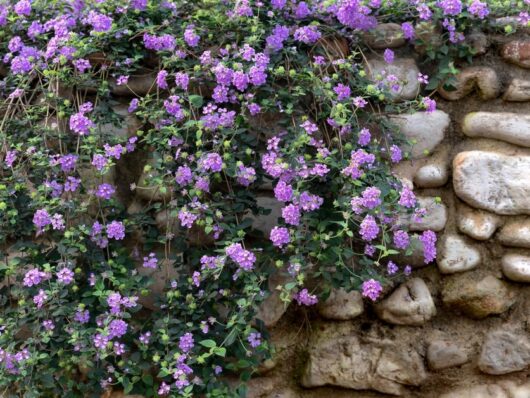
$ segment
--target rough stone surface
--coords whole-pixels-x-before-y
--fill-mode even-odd
[[[137,196],[142,199],[149,201],[158,202],[166,202],[170,200],[171,196],[171,190],[167,189],[163,192],[158,184],[151,184],[150,181],[151,180],[158,177],[158,173],[154,167],[155,167],[157,161],[156,157],[160,155],[152,154],[146,163],[152,168],[148,171],[143,171],[136,185],[135,191]]]
[[[467,273],[462,275],[452,277],[445,280],[442,290],[442,298],[444,303],[448,306],[459,310],[471,318],[479,319],[496,314],[500,314],[508,310],[515,303],[515,294],[506,283],[491,275],[478,279],[473,275]]]
[[[492,152],[480,151],[460,152],[453,160],[453,184],[456,195],[471,206],[503,215],[530,214],[530,180],[527,175],[530,168],[530,156],[507,156]]]
[[[522,255],[514,253],[509,253],[504,255],[501,261],[503,274],[509,279],[513,281],[530,283],[530,256]]]
[[[355,335],[335,337],[323,335],[309,349],[309,359],[304,370],[301,383],[305,387],[315,387],[329,385],[358,390],[365,390],[369,389],[393,395],[402,395],[406,392],[404,385],[416,386],[421,385],[426,377],[423,361],[417,352],[392,342],[379,340],[363,339]]]
[[[439,398],[511,398],[505,390],[501,386],[492,384],[490,385],[484,385],[472,387],[468,387],[460,388],[448,393],[440,395]]]
[[[439,231],[443,230],[447,222],[447,208],[444,203],[438,203],[435,197],[418,197],[418,206],[427,210],[427,214],[420,219],[422,220],[417,220],[411,219],[409,226],[411,231],[423,231],[428,230]]]
[[[112,94],[119,96],[144,96],[157,90],[156,81],[157,73],[149,71],[145,71],[145,73],[133,75],[130,75],[127,85],[118,85],[115,78],[110,80],[109,84]]]
[[[431,113],[423,112],[419,112],[412,114],[394,115],[390,117],[391,122],[397,125],[400,130],[408,140],[417,142],[411,147],[411,155],[413,159],[419,159],[428,156],[440,143],[444,139],[446,131],[450,123],[449,115],[442,111],[438,110]]]
[[[403,36],[402,30],[400,25],[395,23],[382,23],[384,24],[379,24],[376,28],[368,32],[363,35],[364,42],[370,47],[374,49],[381,49],[401,47],[405,44],[405,40]]]
[[[502,47],[501,54],[504,59],[509,62],[524,68],[530,68],[530,41],[522,40],[512,41],[506,44]]]
[[[415,185],[421,188],[435,188],[440,187],[446,184],[449,176],[447,168],[445,165],[439,164],[428,164],[418,169],[414,177],[414,181]]]
[[[478,360],[478,366],[481,371],[488,374],[496,375],[500,375],[523,370],[527,368],[530,364],[530,341],[528,336],[513,333],[509,331],[501,330],[491,331],[486,337]]]
[[[457,235],[448,235],[443,238],[438,246],[438,255],[437,264],[441,273],[447,274],[467,271],[477,267],[482,259],[479,250],[475,247],[470,245],[461,237]]]
[[[427,359],[430,370],[439,370],[461,365],[465,363],[469,360],[467,354],[456,344],[441,340],[437,340],[430,343],[427,350]]]
[[[375,311],[380,318],[392,324],[403,325],[419,326],[430,320],[436,313],[436,309],[428,287],[422,279],[418,278],[413,278],[398,287],[391,295],[375,305]]]
[[[499,240],[503,245],[515,247],[530,248],[530,218],[520,218],[508,221],[501,229],[498,235]]]
[[[363,300],[360,292],[356,291],[347,292],[343,289],[333,289],[330,294],[327,300],[319,302],[318,307],[318,311],[322,317],[333,320],[350,320],[362,314],[364,310]]]
[[[250,213],[246,215],[252,219],[252,225],[255,230],[261,231],[264,235],[268,237],[272,228],[278,225],[278,218],[281,218],[283,203],[278,201],[274,196],[260,195],[256,197],[257,206],[266,209],[270,210],[270,213],[266,215],[260,215],[256,216]]]
[[[292,281],[291,277],[282,274],[278,272],[270,277],[268,283],[269,295],[261,304],[257,311],[256,318],[262,320],[266,327],[270,328],[275,326],[287,310],[288,303],[283,302],[280,296],[280,291],[276,287],[280,285],[285,285],[285,283]]]
[[[462,129],[463,133],[470,137],[479,137],[495,139],[522,146],[530,147],[530,116],[522,114],[503,112],[473,112],[466,115],[462,124]]]
[[[506,101],[519,102],[530,101],[530,81],[528,80],[519,79],[515,78],[511,82],[509,86],[502,97]]]
[[[482,241],[491,238],[501,223],[501,219],[499,216],[481,210],[477,210],[464,206],[460,206],[457,218],[457,226],[460,231],[474,239]]]
[[[386,74],[391,74],[397,77],[400,83],[401,89],[397,92],[393,92],[390,94],[395,101],[413,100],[418,94],[420,89],[420,85],[417,78],[419,70],[413,58],[407,58],[405,59],[395,59],[393,63],[387,64],[383,59],[371,59],[366,66],[368,76],[372,81],[376,81],[378,76],[382,76],[382,72],[386,70]]]
[[[113,136],[117,136],[125,139],[134,136],[136,133],[142,126],[138,118],[137,118],[132,114],[128,111],[128,105],[120,104],[119,105],[113,106],[112,109],[118,116],[120,119],[116,124],[110,123],[103,124],[98,127],[103,133]]]
[[[499,96],[501,88],[500,82],[494,69],[489,67],[477,66],[475,67],[468,67],[456,75],[456,82],[452,90],[447,89],[442,85],[439,89],[439,94],[445,99],[453,101],[461,99],[476,90],[482,100],[486,100],[493,99]]]

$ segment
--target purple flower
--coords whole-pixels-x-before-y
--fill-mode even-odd
[[[251,332],[247,339],[247,340],[253,349],[254,348],[258,347],[261,343],[261,334],[258,332]]]
[[[295,40],[300,41],[306,44],[314,44],[321,37],[321,33],[319,32],[317,27],[313,25],[307,26],[299,28],[295,31],[294,36]]]
[[[120,337],[126,334],[128,326],[128,325],[124,320],[118,319],[116,319],[111,321],[108,327],[109,338],[111,339],[116,337]]]
[[[298,305],[311,306],[317,304],[318,302],[316,295],[314,295],[310,294],[306,288],[305,288],[301,290],[301,291],[294,295],[294,299],[297,301]]]
[[[96,196],[99,198],[105,199],[109,200],[115,192],[115,188],[112,185],[105,183],[99,185],[96,192]]]
[[[158,388],[157,394],[163,396],[169,394],[169,393],[171,389],[170,385],[169,385],[164,382],[163,381],[160,385],[159,390]]]
[[[276,199],[282,202],[287,202],[291,200],[293,195],[293,191],[292,186],[288,184],[284,181],[280,180],[274,189],[274,194]]]
[[[248,108],[251,115],[254,116],[260,113],[261,109],[261,108],[259,105],[255,103],[252,103],[248,105]]]
[[[396,145],[392,145],[390,148],[391,161],[394,163],[397,163],[401,161],[402,159],[402,153],[401,149],[397,146]]]
[[[51,218],[48,212],[44,209],[40,209],[35,212],[33,218],[33,222],[37,228],[39,232],[46,226],[51,224]]]
[[[99,333],[95,335],[93,339],[94,347],[100,350],[104,350],[109,342],[110,339],[106,336],[103,335]]]
[[[143,344],[149,344],[150,336],[151,338],[151,334],[149,331],[143,334],[140,334],[139,339],[139,341]]]
[[[400,203],[398,204],[407,208],[413,208],[416,204],[416,198],[414,193],[411,189],[406,186],[403,186],[398,203]]]
[[[179,166],[176,173],[175,178],[176,182],[181,186],[185,186],[193,181],[193,177],[192,170],[187,166]]]
[[[148,0],[131,0],[131,5],[135,10],[142,11],[147,7]]]
[[[340,101],[344,100],[349,98],[351,94],[351,89],[347,86],[343,84],[338,84],[338,85],[334,87],[334,91],[337,95],[337,99]]]
[[[158,260],[156,257],[155,253],[150,253],[148,256],[143,258],[143,267],[147,268],[156,269],[158,265]]]
[[[405,249],[409,246],[410,240],[409,236],[407,232],[400,230],[398,230],[394,232],[393,237],[394,246],[397,248],[401,249]]]
[[[168,99],[164,101],[164,106],[167,112],[177,119],[177,121],[184,119],[185,115],[180,104],[179,103],[180,97],[178,96],[173,95],[168,98]]]
[[[280,248],[289,243],[290,241],[290,236],[289,231],[287,228],[283,227],[275,227],[271,230],[270,235],[270,240],[272,241],[273,245]]]
[[[11,150],[13,151],[7,151],[6,154],[4,162],[5,163],[7,167],[12,167],[12,166],[15,161],[17,157],[17,151],[15,150]]]
[[[29,0],[20,0],[15,4],[14,9],[15,13],[20,16],[29,16],[31,12],[32,9],[31,4]]]
[[[398,270],[398,266],[394,263],[395,262],[389,261],[387,265],[387,271],[388,275],[393,275],[397,273]]]
[[[373,301],[376,301],[383,289],[381,283],[373,279],[369,279],[369,280],[363,282],[362,287],[362,295],[363,297],[367,297]]]
[[[65,182],[64,187],[64,191],[67,192],[75,192],[79,186],[81,182],[81,180],[77,178],[70,176],[68,176]]]
[[[116,221],[112,221],[106,228],[106,232],[109,239],[122,240],[124,239],[125,235],[125,228],[122,222]]]
[[[161,51],[172,51],[176,48],[175,38],[168,34],[163,35],[159,37],[145,33],[144,32],[143,39],[145,48],[150,50]]]
[[[107,165],[108,161],[108,159],[104,156],[99,154],[95,154],[94,156],[91,164],[99,171],[103,170],[106,165]]]
[[[90,69],[91,66],[89,61],[85,59],[77,59],[79,60],[75,60],[73,63],[78,72],[83,73],[87,70]]]
[[[200,38],[200,36],[195,33],[193,25],[189,25],[186,29],[184,33],[184,39],[187,44],[191,47],[195,47],[199,44]]]
[[[375,17],[369,15],[371,12],[370,8],[365,6],[360,0],[341,0],[338,4],[338,6],[335,11],[335,14],[339,22],[353,29],[368,30],[374,28],[377,24]]]
[[[385,62],[389,64],[393,63],[394,59],[395,56],[393,51],[392,50],[387,48],[384,52],[384,58]]]
[[[125,85],[127,85],[129,78],[129,76],[126,76],[122,75],[117,78],[116,83],[118,86]]]
[[[95,32],[105,32],[111,29],[112,23],[113,22],[112,18],[106,15],[91,10],[88,15],[87,21],[93,28]]]
[[[48,299],[48,297],[44,290],[40,289],[38,294],[33,298],[33,302],[36,304],[37,308],[41,308],[46,300]]]
[[[436,109],[436,101],[428,97],[424,97],[422,100],[422,104],[425,106],[426,110],[426,112],[434,112]]]
[[[415,36],[415,32],[414,28],[412,24],[408,22],[404,22],[401,26],[404,38],[409,40],[414,38]]]
[[[44,320],[42,323],[43,327],[48,331],[52,331],[55,327],[55,325],[53,321],[51,320]]]
[[[424,260],[425,264],[429,264],[435,259],[437,255],[436,246],[437,236],[436,238],[436,233],[430,230],[428,230],[423,232],[419,239],[423,243]]]
[[[61,170],[66,173],[68,173],[74,170],[76,166],[76,164],[78,157],[77,155],[69,154],[60,157],[57,161],[57,163],[61,165]]]
[[[80,309],[76,312],[74,319],[77,322],[84,324],[84,323],[88,323],[90,318],[90,314],[88,310],[84,310]]]
[[[136,98],[135,98],[131,100],[129,105],[128,110],[129,113],[133,113],[138,108],[139,100]]]
[[[256,179],[256,172],[254,168],[250,167],[245,167],[244,165],[240,165],[236,172],[237,179],[238,183],[246,187],[252,184]]]
[[[359,232],[363,240],[369,242],[376,238],[379,233],[379,228],[374,217],[371,215],[367,215],[360,224],[360,228]]]
[[[299,198],[299,203],[303,210],[306,211],[313,211],[319,209],[323,203],[323,198],[322,198],[317,195],[310,194],[309,192],[302,192],[302,193]]]
[[[364,128],[360,130],[358,138],[358,144],[362,146],[365,146],[369,144],[371,139],[371,134],[369,130],[370,129]]]
[[[298,226],[300,223],[300,219],[301,215],[300,208],[298,205],[297,205],[292,204],[288,205],[282,209],[282,216],[287,224],[295,226]]]
[[[274,9],[276,9],[280,10],[284,8],[287,0],[271,0],[271,4]]]
[[[194,222],[198,219],[198,215],[195,214],[191,212],[185,207],[179,211],[178,216],[181,225],[189,229],[192,227]]]
[[[177,72],[175,76],[175,82],[177,86],[183,90],[187,90],[188,89],[189,81],[189,77],[186,73],[182,72]]]
[[[52,216],[51,221],[52,228],[55,230],[64,230],[65,228],[64,219],[62,215],[57,213]]]
[[[69,125],[71,130],[80,135],[87,135],[90,133],[90,129],[94,128],[95,124],[87,117],[82,113],[80,112],[75,114],[70,117]]]
[[[225,250],[226,254],[237,264],[246,271],[250,271],[253,267],[256,260],[255,255],[251,252],[247,250],[243,249],[242,245],[239,243],[235,243],[228,246]]]
[[[57,272],[57,280],[61,283],[67,285],[69,285],[74,279],[74,272],[68,268],[64,268]]]
[[[114,353],[117,355],[123,355],[125,352],[125,345],[121,343],[117,342],[114,342],[113,347]]]
[[[417,6],[417,10],[419,13],[419,15],[420,19],[425,20],[429,20],[432,16],[432,12],[428,6],[426,4],[422,3]]]
[[[200,163],[200,167],[202,171],[220,172],[221,171],[223,167],[223,163],[222,159],[220,155],[216,153],[209,153],[204,157],[203,157],[199,163]]]
[[[365,208],[372,209],[380,205],[382,201],[381,202],[380,196],[381,192],[378,188],[374,187],[369,187],[364,190],[362,194],[362,202]]]
[[[44,280],[45,280],[49,278],[49,274],[45,273],[47,272],[40,271],[37,269],[30,269],[32,270],[27,271],[24,277],[23,281],[23,285],[27,287],[30,287],[35,286],[39,284]]]
[[[179,338],[179,348],[185,353],[189,352],[194,346],[194,339],[192,334],[188,332]]]
[[[442,8],[443,13],[446,15],[457,15],[461,13],[462,9],[462,4],[461,0],[441,0],[437,2],[437,5]]]
[[[158,88],[163,89],[167,89],[168,87],[166,79],[168,74],[168,72],[164,70],[160,70],[157,75],[156,81]]]
[[[272,34],[266,38],[267,47],[274,51],[278,51],[282,49],[284,45],[284,41],[289,38],[289,28],[285,26],[278,25],[272,30]]]

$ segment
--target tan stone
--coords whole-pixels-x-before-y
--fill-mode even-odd
[[[507,61],[514,64],[524,68],[530,68],[530,41],[526,40],[516,40],[508,43],[503,46],[501,50],[501,56]]]
[[[375,28],[363,34],[363,39],[368,46],[374,49],[379,49],[394,48],[403,46],[406,42],[403,36],[403,33],[400,25],[395,23],[381,23]]]
[[[516,78],[511,81],[509,86],[503,96],[504,101],[519,102],[530,101],[530,81],[528,80],[518,79]]]
[[[488,67],[477,66],[466,68],[456,75],[456,81],[452,89],[446,89],[444,85],[440,86],[438,91],[441,96],[445,99],[453,101],[458,100],[463,98],[475,90],[478,92],[479,96],[482,100],[486,100],[493,99],[499,96],[501,87],[500,82],[494,69]]]
[[[477,248],[469,244],[463,239],[460,236],[451,234],[444,237],[438,245],[438,255],[437,264],[441,273],[447,274],[467,271],[476,268],[479,264],[481,260],[481,255]]]
[[[383,70],[387,74],[391,74],[397,77],[400,83],[400,90],[397,92],[391,92],[390,95],[395,101],[413,100],[419,94],[420,86],[417,77],[419,70],[413,58],[405,58],[403,59],[396,59],[390,64],[380,59],[370,59],[365,66],[368,78],[375,82],[382,76]]]
[[[460,205],[458,211],[457,222],[458,230],[474,239],[482,241],[490,238],[495,232],[502,221],[500,217],[494,214],[488,213],[482,210],[476,210],[466,206]]]
[[[530,283],[530,256],[513,253],[508,253],[503,256],[501,261],[503,274],[509,279],[516,282],[523,282]]]
[[[430,370],[439,370],[461,365],[465,363],[469,360],[467,354],[457,345],[447,341],[437,340],[430,343],[427,350],[427,359]]]
[[[360,292],[356,291],[347,292],[343,289],[332,289],[329,297],[324,301],[320,301],[317,308],[321,316],[328,319],[337,320],[350,320],[362,314],[364,310],[363,300]]]
[[[504,112],[473,112],[466,115],[462,124],[462,130],[464,134],[470,137],[478,137],[495,139],[522,146],[530,147],[530,116],[524,114],[520,114]]]
[[[530,340],[528,336],[517,334],[504,330],[491,331],[486,337],[478,360],[478,366],[481,371],[488,374],[499,375],[520,371],[526,369],[530,364]]]
[[[509,221],[503,226],[499,232],[498,237],[499,240],[503,245],[515,247],[530,248],[530,218],[517,218]]]
[[[444,303],[448,306],[459,310],[469,317],[479,319],[484,318],[490,315],[500,314],[508,310],[515,302],[515,294],[506,283],[491,275],[478,279],[473,275],[468,273],[445,279],[442,291],[442,298]]]

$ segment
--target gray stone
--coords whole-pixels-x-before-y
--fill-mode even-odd
[[[430,343],[427,350],[427,359],[430,370],[439,370],[461,365],[469,361],[467,354],[456,344],[445,341],[438,340]]]
[[[530,101],[530,81],[528,80],[518,79],[516,78],[511,81],[509,86],[503,96],[504,101],[519,102]]]
[[[419,207],[427,210],[426,215],[419,220],[412,218],[410,221],[409,227],[411,231],[423,231],[427,230],[440,231],[444,229],[447,221],[447,208],[444,203],[439,203],[435,197],[417,197]]]
[[[469,317],[477,319],[485,318],[490,315],[500,314],[508,310],[515,302],[515,294],[505,282],[491,275],[489,275],[481,279],[477,279],[476,276],[466,273],[450,278],[444,279],[444,284],[442,290],[442,301],[448,306],[459,310]]]
[[[530,116],[524,114],[520,114],[504,112],[473,112],[466,115],[462,124],[462,130],[464,134],[470,137],[478,137],[495,139],[522,146],[530,147]]]
[[[153,153],[148,160],[146,165],[136,185],[135,191],[137,196],[142,199],[155,202],[167,202],[171,199],[172,191],[166,187],[172,184],[155,184],[151,182],[158,178],[162,178],[159,174],[156,168],[158,162],[157,158],[161,156]]]
[[[282,301],[281,290],[278,288],[292,281],[292,277],[277,272],[270,277],[268,282],[269,294],[267,298],[260,304],[257,311],[256,318],[262,320],[266,327],[270,328],[274,327],[284,314],[286,312],[289,302]]]
[[[406,138],[414,143],[411,150],[411,158],[416,159],[423,158],[429,155],[443,140],[447,129],[450,123],[450,119],[448,114],[439,110],[430,113],[426,112],[417,112],[413,114],[391,115],[389,120],[396,125]]]
[[[473,51],[475,56],[482,55],[486,53],[488,49],[489,45],[489,41],[487,36],[483,32],[475,30],[470,33],[466,35],[465,42],[471,47]]]
[[[157,310],[159,309],[156,303],[170,282],[179,278],[179,274],[174,265],[174,261],[165,257],[164,253],[161,251],[156,253],[158,260],[158,267],[155,269],[143,267],[143,261],[138,262],[136,269],[138,274],[149,277],[152,283],[147,287],[149,294],[147,295],[141,295],[138,302],[143,306],[151,310]]]
[[[451,392],[440,395],[439,398],[512,398],[501,386],[493,384],[489,385],[482,385],[478,386],[468,387],[459,388]]]
[[[375,28],[365,33],[363,37],[364,42],[370,47],[374,49],[378,49],[395,48],[403,46],[406,42],[403,36],[403,33],[400,25],[395,23],[381,23]]]
[[[414,350],[399,344],[385,340],[365,339],[355,335],[345,336],[336,336],[324,334],[309,348],[309,359],[304,370],[301,382],[302,386],[309,388],[329,385],[357,390],[373,390],[392,395],[402,395],[406,392],[404,385],[419,386],[426,380],[426,373],[423,362],[419,354]]]
[[[116,78],[112,78],[109,83],[111,93],[118,96],[144,96],[157,90],[156,79],[157,73],[147,70],[138,74],[130,75],[127,85],[118,85]]]
[[[494,69],[482,66],[467,67],[455,76],[456,80],[451,90],[447,89],[442,85],[437,92],[445,99],[453,101],[461,99],[476,90],[482,100],[486,100],[493,99],[499,96],[501,88],[500,82]]]
[[[441,187],[447,183],[449,175],[448,171],[446,166],[441,164],[429,164],[419,168],[414,177],[414,181],[415,185],[421,188],[434,188]]]
[[[118,104],[120,105],[113,106],[112,109],[118,116],[121,120],[116,125],[112,123],[107,123],[99,125],[98,128],[102,133],[112,136],[117,136],[121,138],[126,139],[131,137],[135,135],[136,133],[142,126],[139,119],[129,112],[128,111],[128,106],[123,104]]]
[[[530,218],[519,218],[521,219],[512,220],[508,221],[501,229],[498,235],[499,240],[503,245],[515,247],[530,248]]]
[[[501,261],[503,274],[509,279],[513,281],[530,283],[530,256],[521,255],[516,253],[509,253],[504,255]]]
[[[478,361],[478,367],[482,372],[493,375],[500,375],[523,370],[527,368],[530,364],[530,341],[528,336],[515,334],[509,331],[503,330],[497,330],[488,333],[483,344],[481,352]]]
[[[530,180],[527,175],[530,168],[530,156],[507,156],[492,152],[480,151],[460,152],[453,160],[453,184],[456,195],[471,206],[503,215],[530,214]]]
[[[394,100],[399,101],[412,100],[419,94],[420,88],[420,84],[417,78],[419,72],[420,72],[413,58],[408,58],[404,59],[396,59],[390,64],[380,59],[369,59],[366,67],[368,78],[373,81],[376,82],[382,79],[383,73],[394,75],[398,78],[400,85],[400,90],[397,92],[392,91],[390,94]]]
[[[270,232],[274,227],[278,225],[278,219],[281,218],[282,214],[283,203],[279,201],[272,196],[262,195],[258,195],[256,198],[257,206],[271,211],[266,215],[260,215],[256,216],[249,212],[246,216],[252,219],[252,224],[253,228],[257,230],[262,232],[265,236],[269,236]]]
[[[457,235],[449,235],[444,237],[438,246],[438,257],[437,264],[441,273],[447,274],[467,271],[476,268],[479,264],[481,260],[481,255],[477,248],[466,243],[466,241]]]
[[[499,216],[480,210],[476,210],[466,206],[460,206],[458,211],[457,224],[459,231],[473,238],[481,241],[489,239],[495,232],[502,221]]]
[[[392,324],[418,326],[422,325],[431,319],[436,313],[436,309],[428,287],[422,279],[418,278],[413,278],[399,286],[391,295],[375,305],[375,313],[382,319]]]
[[[322,317],[333,320],[350,320],[362,314],[364,310],[363,300],[360,292],[356,291],[347,292],[343,289],[332,289],[330,295],[327,300],[319,302],[318,307],[318,311]]]

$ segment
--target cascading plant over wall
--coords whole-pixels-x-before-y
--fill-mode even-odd
[[[427,263],[436,258],[434,231],[410,234],[406,225],[425,214],[407,183],[392,175],[392,165],[409,156],[411,145],[385,115],[436,109],[436,102],[427,95],[399,103],[395,99],[406,83],[390,72],[371,76],[367,49],[360,38],[381,23],[393,22],[400,25],[399,37],[425,48],[425,65],[439,68],[431,78],[420,73],[417,80],[430,90],[455,72],[454,61],[473,54],[464,37],[471,26],[489,26],[489,17],[519,10],[518,24],[528,23],[527,1],[389,1],[199,0],[195,1],[113,0],[0,0],[0,139],[0,241],[3,261],[0,265],[0,390],[8,397],[98,397],[108,388],[146,396],[211,397],[245,396],[245,382],[261,362],[272,355],[267,332],[258,310],[273,288],[268,279],[275,276],[285,303],[311,307],[335,288],[360,291],[369,300],[377,300],[386,287],[410,274],[412,268],[395,260],[399,254],[421,250]],[[262,231],[255,224],[268,212],[260,200],[268,190],[282,212],[272,228]],[[382,57],[389,67],[396,55],[388,48]],[[424,34],[426,27],[437,33],[435,43]]]

